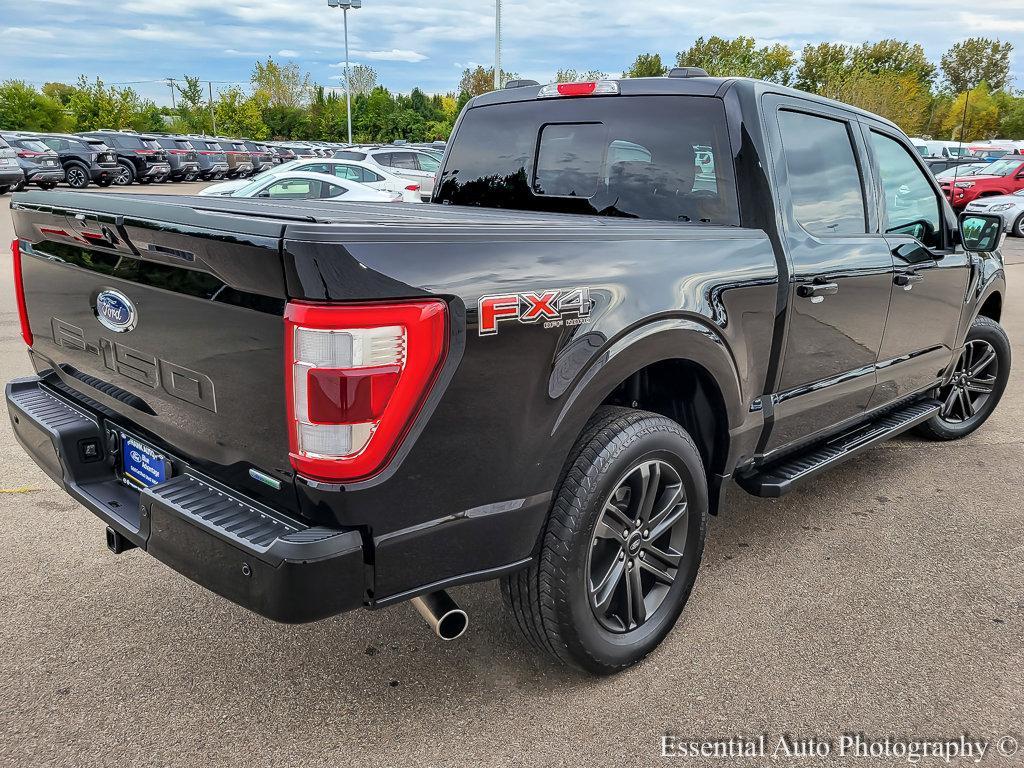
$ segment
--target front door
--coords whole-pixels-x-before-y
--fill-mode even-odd
[[[782,222],[783,237],[791,272],[787,335],[780,374],[771,399],[771,429],[761,451],[766,455],[831,431],[843,422],[855,420],[866,412],[877,379],[875,370],[889,306],[893,273],[893,258],[885,238],[878,232],[873,207],[874,192],[857,117],[847,112],[776,95],[765,100],[772,107],[767,116]]]
[[[971,270],[971,256],[954,248],[953,226],[955,219],[942,199],[940,190],[898,135],[881,127],[865,126],[879,188],[882,228],[896,260],[890,309],[879,357],[878,384],[872,399],[871,407],[883,405],[929,388],[939,383],[947,365],[951,362]]]

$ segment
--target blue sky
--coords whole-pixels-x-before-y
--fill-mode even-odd
[[[342,72],[343,45],[341,12],[327,8],[324,0],[73,0],[0,0],[0,80],[14,78],[40,83],[50,80],[74,81],[78,75],[99,76],[109,83],[131,83],[140,93],[161,103],[169,102],[169,88],[156,80],[190,74],[217,81],[247,82],[254,59],[268,56],[297,62],[321,84],[336,85]],[[582,0],[506,0],[504,7],[504,68],[544,82],[559,68],[596,69],[615,74],[626,68],[638,52],[660,52],[668,62],[699,35],[750,35],[765,43],[782,42],[795,47],[822,40],[855,43],[892,36],[921,43],[934,61],[955,41],[974,35],[998,37],[1016,44],[1013,66],[1016,88],[1024,88],[1024,0],[985,0],[981,3],[937,3],[933,0],[780,1],[719,0],[708,5],[668,0],[589,2]],[[350,42],[354,61],[376,67],[382,85],[404,92],[417,85],[432,93],[455,89],[463,67],[493,62],[493,0],[364,0],[364,8],[350,14]]]

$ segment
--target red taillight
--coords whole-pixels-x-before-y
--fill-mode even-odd
[[[190,150],[172,149],[168,153],[175,155],[185,155],[189,154]]]
[[[146,156],[150,156],[156,154],[156,151],[152,150],[144,149],[138,149],[134,151],[138,155]]]
[[[421,187],[420,185],[416,184],[412,184],[405,187],[407,191],[415,192],[420,191]]]
[[[45,153],[26,150],[17,150],[17,155],[22,158],[31,158],[41,156],[47,153]]]
[[[447,354],[447,308],[441,300],[389,304],[339,305],[288,304],[285,313],[286,382],[291,464],[301,475],[314,479],[337,482],[366,479],[380,472],[394,455],[431,390]]]
[[[21,328],[22,336],[26,344],[31,347],[33,343],[33,338],[29,322],[26,303],[22,267],[22,259],[19,240],[15,239],[11,244],[16,300]]]

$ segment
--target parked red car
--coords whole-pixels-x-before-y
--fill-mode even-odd
[[[969,203],[978,198],[999,195],[1007,195],[1024,188],[1024,155],[1014,154],[1005,156],[993,162],[978,174],[964,179],[941,181],[940,185],[955,210],[960,211]]]

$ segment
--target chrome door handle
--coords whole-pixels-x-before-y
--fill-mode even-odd
[[[912,290],[913,284],[921,282],[924,280],[924,276],[916,273],[904,273],[902,274],[898,274],[894,279],[894,284],[897,286],[904,287],[905,290]]]
[[[798,287],[797,292],[798,296],[805,298],[822,298],[826,296],[838,294],[839,290],[839,283],[831,282],[814,282],[816,283],[802,285]]]

